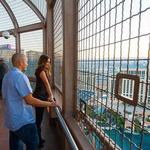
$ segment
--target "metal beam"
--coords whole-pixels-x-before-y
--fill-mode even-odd
[[[47,34],[47,38],[46,36],[47,44],[47,53],[51,59],[51,67],[52,65],[51,72],[51,84],[53,89],[54,87],[54,47],[53,42],[54,42],[53,27],[53,10],[50,6],[50,2],[49,4],[47,0],[47,11],[46,24],[47,30],[46,28]]]
[[[47,33],[46,28],[43,28],[43,53],[46,54],[47,54],[47,40],[45,39],[47,39],[46,35],[47,37]]]
[[[41,22],[45,24],[45,18],[44,17],[36,6],[29,0],[23,0],[35,13],[39,18],[41,21]]]
[[[9,31],[11,35],[13,34],[14,36],[16,32],[21,33],[33,31],[43,29],[44,27],[43,23],[37,23],[35,24],[29,25],[21,27],[18,28],[17,31],[14,29],[6,30]],[[0,38],[2,35],[2,31],[0,31]]]
[[[47,1],[47,5],[51,8],[53,8],[55,4],[56,0],[45,0]]]
[[[43,23],[38,23],[30,25],[29,25],[18,28],[18,32],[20,33],[33,31],[41,29],[45,28],[44,27]]]
[[[1,3],[9,15],[13,23],[15,29],[19,27],[18,23],[14,14],[9,6],[5,0],[2,0]]]
[[[16,51],[17,53],[21,53],[21,48],[20,39],[20,35],[21,34],[17,33],[15,35],[16,39],[15,37],[16,41]]]

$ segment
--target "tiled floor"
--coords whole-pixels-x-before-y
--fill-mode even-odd
[[[0,150],[9,150],[8,143],[8,131],[5,127],[4,129],[3,120],[2,113],[3,111],[2,107],[3,109],[2,105],[2,101],[0,98]]]
[[[42,133],[45,140],[46,138],[46,142],[44,148],[41,149],[43,150],[63,150],[63,148],[59,132],[58,131],[58,130],[54,125],[52,126],[49,125],[48,115],[45,111],[45,117],[43,122],[42,129],[43,132]]]
[[[44,148],[40,149],[43,150],[62,150],[61,140],[56,127],[55,126],[51,126],[50,128],[48,117],[48,115],[49,114],[45,113],[44,120],[42,125],[42,129],[43,133],[42,131],[43,136],[46,140],[44,147]],[[8,143],[8,131],[7,129],[3,127],[3,122],[2,111],[3,113],[2,106],[2,100],[0,100],[0,150],[9,150]]]

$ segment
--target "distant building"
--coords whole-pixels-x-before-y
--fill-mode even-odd
[[[146,92],[145,93],[146,89],[146,83],[145,85],[146,81],[147,73],[147,68],[146,68],[142,67],[144,68],[139,68],[138,70],[138,74],[140,78],[139,93],[138,98],[139,96],[138,101],[139,102],[142,104],[144,103],[146,95],[145,96]],[[131,98],[133,97],[134,86],[133,81],[127,79],[123,79],[122,88],[121,90],[123,91],[121,92],[123,96]],[[148,84],[148,90],[147,95],[146,106],[150,106],[150,87]],[[136,73],[136,68],[129,68],[128,74],[135,75]],[[113,84],[113,80],[111,78],[109,81],[109,91],[111,90],[112,86],[115,86],[115,84]],[[122,69],[121,73],[125,73],[126,75],[127,71],[124,69]]]
[[[32,51],[28,51],[27,50],[26,55],[28,59],[28,66],[26,70],[26,74],[29,76],[34,76],[35,70],[37,66],[37,62],[42,53],[43,52],[34,51],[30,50]]]
[[[128,66],[128,74],[134,75],[137,74],[137,60],[132,59],[128,65],[126,60],[122,60],[122,62],[118,61],[114,62],[110,60],[109,63],[109,68],[108,66],[108,62],[106,61],[92,60],[80,60],[79,64],[78,65],[78,89],[87,89],[93,91],[95,91],[95,87],[98,95],[99,92],[100,94],[99,90],[108,91],[108,93],[114,93],[115,87],[115,78],[113,78],[113,76],[120,72],[120,67],[119,67],[121,64],[121,72],[127,74],[127,64]],[[146,106],[150,106],[150,85],[148,85],[148,92],[146,92],[145,93],[146,89],[147,71],[147,60],[140,60],[138,66],[138,74],[140,78],[139,96],[138,103],[139,101],[142,105],[144,103],[145,99],[146,96],[147,96],[146,105]],[[133,96],[133,89],[134,85],[133,81],[125,79],[123,79],[122,88],[122,95],[124,95],[126,97],[132,98]],[[110,97],[108,99],[115,95],[113,94],[108,94]],[[150,81],[150,77],[148,77],[149,78],[148,80]],[[104,91],[103,94],[105,94]]]
[[[42,54],[43,53],[38,51],[34,51],[30,50],[32,51],[28,51],[27,50],[26,55],[29,61],[30,60],[35,60],[39,59],[39,58]]]
[[[4,58],[5,60],[5,61],[9,62],[10,61],[12,56],[16,51],[14,48],[13,49],[11,44],[3,44],[5,45],[0,45],[0,56]]]
[[[0,45],[0,49],[3,50],[13,50],[12,46],[13,47],[11,44],[2,44],[4,45]]]
[[[139,101],[140,103],[144,103],[145,96],[146,84],[143,84],[146,83],[146,75],[147,71],[146,68],[140,68],[138,72],[139,78],[140,76],[140,81],[143,81],[144,83],[140,83],[139,90]],[[123,86],[122,90],[123,88],[123,95],[130,97],[133,96],[133,89],[134,87],[133,82],[132,82],[128,80],[124,80],[122,87]],[[136,69],[133,68],[129,70],[129,74],[134,75],[136,74]],[[148,92],[148,99],[147,104],[150,104],[150,92]],[[125,71],[124,72],[125,74]]]

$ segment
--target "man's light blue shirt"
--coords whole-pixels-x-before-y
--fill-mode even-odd
[[[25,102],[23,98],[31,93],[32,93],[32,88],[31,88],[29,80],[26,75],[19,70],[19,69],[14,67],[5,75],[2,84],[2,92],[4,103],[4,112],[5,126],[11,130],[11,131],[15,131],[19,129],[26,124],[35,123],[35,112],[33,107]]]

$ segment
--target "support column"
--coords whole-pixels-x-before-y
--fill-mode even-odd
[[[76,75],[76,67],[77,57],[76,32],[77,27],[76,20],[76,15],[77,1],[75,0],[63,0],[63,14],[64,20],[63,18],[64,36],[64,45],[63,68],[63,112],[66,118],[67,117],[71,117],[73,116],[75,112],[76,98]]]
[[[47,53],[48,55],[51,59],[51,67],[52,65],[51,74],[52,74],[51,79],[51,84],[53,89],[54,85],[54,56],[53,52],[54,54],[53,39],[54,41],[53,32],[53,12],[54,0],[53,1],[49,0],[47,0],[47,5],[48,3],[47,8],[47,14],[46,27],[47,31],[46,35],[47,39],[46,38],[47,44]]]
[[[16,32],[18,33],[15,33],[16,46],[16,53],[21,53],[21,49],[20,38],[20,33]]]
[[[47,54],[47,32],[45,27],[44,25],[43,32],[43,53],[46,54]]]

